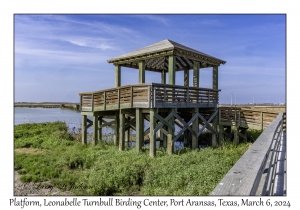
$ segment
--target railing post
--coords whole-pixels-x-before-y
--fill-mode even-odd
[[[189,107],[190,99],[190,90],[191,89],[187,88],[187,107]]]
[[[118,89],[118,109],[120,109],[120,89]]]
[[[261,130],[265,129],[264,128],[263,119],[263,112],[261,112],[260,120],[261,122]]]
[[[164,105],[164,107],[167,101],[167,93],[166,86],[164,86],[164,103],[163,101]]]
[[[82,113],[82,95],[80,95],[80,110]]]
[[[94,93],[92,93],[92,111],[94,111]]]
[[[130,101],[130,107],[133,108],[133,86],[131,86],[131,94],[130,92],[131,96],[131,101],[130,99],[131,103]]]
[[[153,101],[151,101],[151,88],[150,90],[151,86],[149,84],[148,89],[148,100],[149,106],[147,107],[151,108],[154,106],[151,106]],[[154,99],[152,98],[152,100],[156,100]]]
[[[208,90],[208,108],[210,105],[210,90]]]
[[[106,90],[103,95],[104,97],[104,106],[103,104],[104,108],[102,109],[106,110]]]

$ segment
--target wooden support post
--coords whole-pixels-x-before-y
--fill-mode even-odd
[[[174,151],[174,145],[172,141],[174,137],[174,130],[172,128],[168,127],[167,143],[167,150],[168,154],[172,154]],[[172,116],[169,120],[168,122],[175,127],[174,118],[174,116]],[[175,110],[176,109],[171,109],[171,112],[174,112]]]
[[[184,86],[189,87],[189,67],[186,67],[184,70]],[[186,101],[187,106],[189,102],[189,92],[188,88],[185,89],[185,93],[184,97]]]
[[[234,142],[235,144],[239,144],[239,127],[237,126],[235,126],[234,135]]]
[[[194,60],[193,73],[193,87],[199,87],[200,79],[199,74],[200,76],[200,67],[199,62],[195,61]]]
[[[93,117],[93,136],[92,141],[93,145],[96,145],[98,142],[98,131],[99,133],[98,128],[98,113],[96,112],[94,112]]]
[[[120,110],[119,118],[120,122],[119,120],[119,150],[121,150],[121,151],[125,149],[125,114],[122,114]]]
[[[189,141],[188,140],[188,136],[189,134],[187,129],[184,133],[184,144],[185,146],[188,145]]]
[[[189,134],[190,132],[187,128],[184,132],[184,146],[188,146],[189,144]],[[182,115],[184,119],[185,122],[188,122],[189,121],[189,117],[187,116],[190,116],[189,113],[182,113]]]
[[[159,147],[164,147],[164,140],[166,135],[160,130],[159,131],[159,138],[161,141],[159,143]]]
[[[163,148],[167,149],[167,135],[163,134],[163,140],[162,138],[163,142],[163,146],[162,144]],[[167,126],[163,126],[164,129],[167,130]]]
[[[189,85],[189,69],[188,66],[185,70],[184,68],[184,86],[188,87]]]
[[[103,120],[102,116],[99,116],[98,119],[98,137],[99,141],[102,141],[102,130],[101,125],[102,127]]]
[[[226,132],[228,135],[229,136],[230,136],[231,141],[232,139],[232,127],[230,126],[226,126]]]
[[[150,135],[149,133],[150,139],[150,155],[151,157],[155,157],[156,155],[156,132],[155,134],[154,130],[156,126],[156,120],[154,116],[155,114],[154,115],[155,110],[151,109],[150,110]]]
[[[219,144],[222,145],[224,141],[224,126],[223,125],[219,125]]]
[[[115,65],[115,87],[117,87],[121,86],[121,66],[119,65]]]
[[[167,148],[167,135],[166,135],[162,133],[162,139],[163,143],[162,145],[166,150]],[[167,131],[168,129],[169,128],[165,125],[164,124],[162,128]],[[167,117],[167,114],[166,113],[162,113],[162,117],[165,118]]]
[[[87,125],[87,115],[82,115],[82,144],[87,144],[87,127],[86,129]]]
[[[199,119],[197,116],[196,119],[193,121],[192,126],[192,130],[197,134],[199,131]],[[199,148],[198,139],[198,137],[193,135],[192,136],[192,149],[196,149]],[[199,111],[198,108],[195,108],[194,116],[196,113],[197,115]]]
[[[143,60],[141,61],[139,61],[139,83],[142,84],[140,83],[145,83],[145,61]]]
[[[213,66],[213,74],[212,75],[213,79],[212,77],[213,82],[212,87],[214,89],[218,89],[218,66]]]
[[[173,135],[172,134],[168,134],[167,137],[167,153],[169,154],[173,154],[174,150],[173,141],[172,143]]]
[[[217,129],[218,125],[218,115],[216,115],[212,121],[212,125],[213,129],[217,131],[218,133],[218,127]],[[212,147],[216,147],[217,145],[217,135],[214,133],[212,133]]]
[[[114,144],[116,147],[119,143],[119,125],[120,123],[119,118],[119,114],[116,114],[115,117],[115,125],[114,140]]]
[[[127,147],[131,146],[129,145],[130,141],[130,135],[131,131],[130,133],[131,129],[129,126],[127,130],[125,133],[125,139],[127,143]],[[127,120],[128,124],[130,124],[130,120],[131,120],[130,116],[127,116]]]
[[[261,124],[261,130],[265,129],[264,128],[263,117],[263,112],[261,112],[260,120]]]
[[[175,78],[176,74],[175,69],[176,57],[173,55],[169,55],[168,60],[169,65],[168,66],[168,71],[169,79],[168,83],[171,85],[175,85]]]
[[[143,124],[144,120],[143,117],[142,110],[141,108],[137,108],[136,111],[136,152],[139,152],[141,149],[143,145],[144,131],[144,122]]]
[[[161,73],[161,82],[162,84],[166,84],[166,71],[163,70]]]

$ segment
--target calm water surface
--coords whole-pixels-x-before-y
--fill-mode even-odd
[[[31,108],[15,107],[14,110],[14,124],[16,125],[26,123],[32,123],[51,122],[60,121],[65,122],[68,126],[70,131],[74,130],[78,132],[78,128],[81,128],[81,113],[76,111],[64,109],[56,108]],[[103,135],[113,133],[112,129],[108,127],[102,129]],[[181,147],[183,146],[181,142],[175,142],[175,149],[177,146]],[[92,127],[88,128],[88,133],[92,133]],[[149,126],[147,121],[145,121],[145,127]],[[89,116],[87,117],[91,120],[93,119]],[[130,133],[135,134],[135,130]]]

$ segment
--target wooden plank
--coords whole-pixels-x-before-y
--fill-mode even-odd
[[[169,124],[169,121],[173,116],[174,113],[172,111],[165,119],[159,115],[155,112],[154,113],[154,117],[160,121],[159,125],[155,128],[155,132],[156,132],[164,126],[162,125],[165,125],[173,131],[175,131],[175,129],[174,124],[173,126],[170,122]]]
[[[197,136],[197,134],[189,125],[199,116],[195,115],[190,119],[188,123],[187,123],[176,113],[174,113],[174,115],[183,125],[183,127],[176,136],[173,140],[174,141],[175,141],[186,131],[184,130],[188,130],[195,136]]]

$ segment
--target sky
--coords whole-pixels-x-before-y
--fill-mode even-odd
[[[106,61],[110,59],[155,43],[163,40],[168,39],[225,61],[225,65],[219,65],[219,104],[277,103],[286,103],[286,14],[280,14],[231,14],[206,15],[200,14],[100,14],[64,14],[43,14],[39,15],[25,14],[14,14],[14,102],[79,102],[79,92],[96,91],[114,87],[114,65]],[[121,85],[138,84],[138,73],[137,69],[122,68],[121,72],[122,76]],[[205,68],[200,70],[200,87],[212,88],[212,68]],[[146,71],[146,83],[151,82],[160,83],[160,74]],[[176,84],[183,85],[183,71],[176,73]]]

